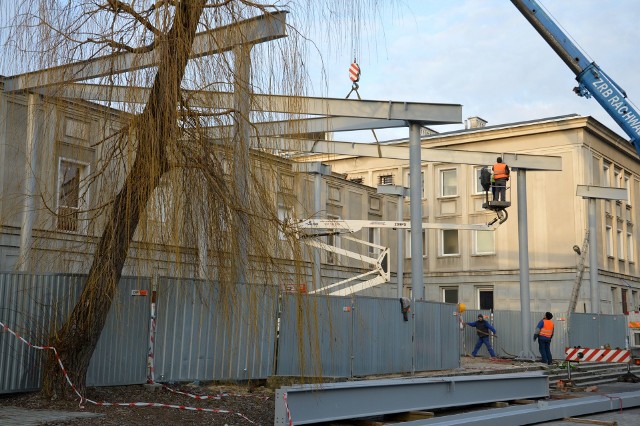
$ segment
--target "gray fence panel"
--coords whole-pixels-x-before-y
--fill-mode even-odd
[[[516,357],[523,352],[522,319],[521,321],[521,311],[496,311],[493,315],[493,320],[492,324],[496,329],[497,333],[497,337],[493,339],[493,346],[498,356],[511,357]],[[524,337],[530,340],[535,354],[537,351],[537,343],[533,342],[534,329],[530,329],[532,330]],[[533,320],[537,315],[532,313],[532,321],[534,326],[538,322]]]
[[[413,326],[412,321],[404,321],[398,298],[390,299],[363,297],[356,297],[353,315],[353,365],[352,372],[353,376],[407,372],[412,371],[412,338]]]
[[[87,373],[87,386],[105,386],[139,384],[145,383],[147,376],[147,363],[151,297],[150,278],[122,277],[119,283],[117,293],[112,304],[105,324],[92,357]],[[147,290],[147,296],[132,295],[132,290]]]
[[[0,320],[8,327],[34,345],[43,346],[47,345],[50,332],[61,325],[75,304],[84,279],[78,276],[46,275],[38,275],[15,273],[0,273]],[[0,393],[6,393],[38,390],[41,386],[42,378],[42,351],[28,346],[9,333],[0,331]]]
[[[626,347],[626,333],[627,327],[625,315],[612,315],[581,313],[572,313],[569,319],[569,334],[570,332],[569,346],[579,346],[589,348],[598,348],[602,346],[608,345],[613,348],[617,347],[622,348]]]
[[[414,362],[416,371],[425,371],[455,368],[460,367],[460,337],[459,318],[455,315],[456,305],[433,302],[416,301],[413,310],[415,317],[415,357]]]
[[[351,377],[352,324],[353,307],[351,303],[351,298],[345,297],[315,296],[290,294],[285,294],[282,298],[282,306],[279,331],[277,365],[277,374],[287,376],[303,376],[346,377]]]
[[[230,380],[245,380],[266,378],[273,374],[276,320],[277,288],[270,286],[242,286],[233,291],[221,292],[215,283],[190,280],[160,279],[158,290],[157,323],[155,354],[155,373],[157,381]]]

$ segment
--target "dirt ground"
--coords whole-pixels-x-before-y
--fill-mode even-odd
[[[0,395],[0,406],[13,406],[31,409],[59,410],[77,412],[91,412],[105,414],[101,417],[46,423],[50,425],[131,425],[158,424],[162,426],[174,426],[187,424],[210,425],[274,425],[275,415],[275,391],[269,387],[257,386],[206,384],[200,385],[180,384],[170,388],[192,395],[209,396],[225,395],[218,399],[212,398],[198,399],[161,388],[151,390],[143,385],[89,388],[85,397],[92,400],[113,403],[134,403],[141,402],[172,405],[211,410],[223,410],[228,412],[194,411],[185,409],[159,407],[121,406],[97,406],[87,402],[82,409],[77,401],[46,400],[38,393],[12,394]],[[538,364],[517,362],[512,360],[462,357],[460,368],[447,371],[421,372],[420,377],[479,373],[486,374],[496,374],[542,368]]]
[[[46,425],[131,425],[158,424],[165,426],[192,424],[205,425],[273,425],[275,405],[274,398],[275,394],[273,390],[263,387],[216,385],[177,385],[170,388],[195,396],[210,397],[203,399],[196,399],[191,396],[175,393],[163,388],[150,389],[142,385],[91,388],[87,390],[86,397],[97,402],[122,403],[136,403],[143,402],[206,409],[202,411],[154,406],[97,406],[87,402],[82,409],[77,401],[47,400],[38,393],[31,393],[0,395],[0,405],[34,409],[92,412],[105,414],[99,417],[60,422],[50,422]]]

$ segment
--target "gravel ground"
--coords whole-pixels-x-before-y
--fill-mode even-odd
[[[122,403],[133,403],[140,402],[173,405],[210,410],[220,410],[220,412],[202,411],[161,407],[97,406],[87,402],[82,409],[77,401],[49,400],[44,398],[38,393],[31,393],[0,395],[0,405],[34,409],[59,410],[77,412],[91,412],[105,414],[99,417],[60,422],[48,422],[47,425],[127,425],[160,424],[164,426],[189,424],[210,425],[273,425],[275,407],[273,390],[263,387],[208,385],[197,386],[193,385],[172,386],[171,389],[193,395],[210,397],[203,399],[196,399],[191,396],[175,393],[163,388],[150,389],[142,385],[90,388],[86,391],[86,397],[97,402]],[[212,396],[220,396],[217,400]]]

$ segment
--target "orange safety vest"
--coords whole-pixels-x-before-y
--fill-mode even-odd
[[[506,173],[506,169],[507,165],[504,163],[497,163],[493,165],[494,178],[497,180],[498,179],[505,179],[509,177],[510,176]]]
[[[541,330],[540,331],[539,335],[544,337],[551,338],[553,335],[554,325],[552,321],[551,320],[543,319],[543,326]]]

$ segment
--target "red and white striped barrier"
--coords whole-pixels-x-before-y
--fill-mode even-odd
[[[565,361],[588,362],[619,363],[627,363],[631,361],[631,353],[629,350],[619,349],[604,349],[596,348],[598,349],[586,348],[565,348]]]
[[[51,346],[40,346],[34,345],[0,321],[0,330],[11,334],[29,347],[40,350],[52,350],[60,367],[65,379],[80,400],[80,407],[84,409],[83,402],[87,402],[97,406],[145,407],[157,407],[178,409],[192,411],[229,414],[236,415],[246,420],[252,424],[256,424],[243,414],[226,410],[220,409],[203,408],[159,403],[145,402],[123,403],[118,403],[98,402],[87,398],[80,394],[76,387],[72,382],[64,366],[56,349]],[[223,394],[212,396],[201,396],[193,395],[170,389],[164,385],[163,387],[173,392],[189,396],[199,400],[210,399],[219,399],[223,396],[240,396],[233,394]],[[255,395],[248,395],[254,397],[258,397]]]

